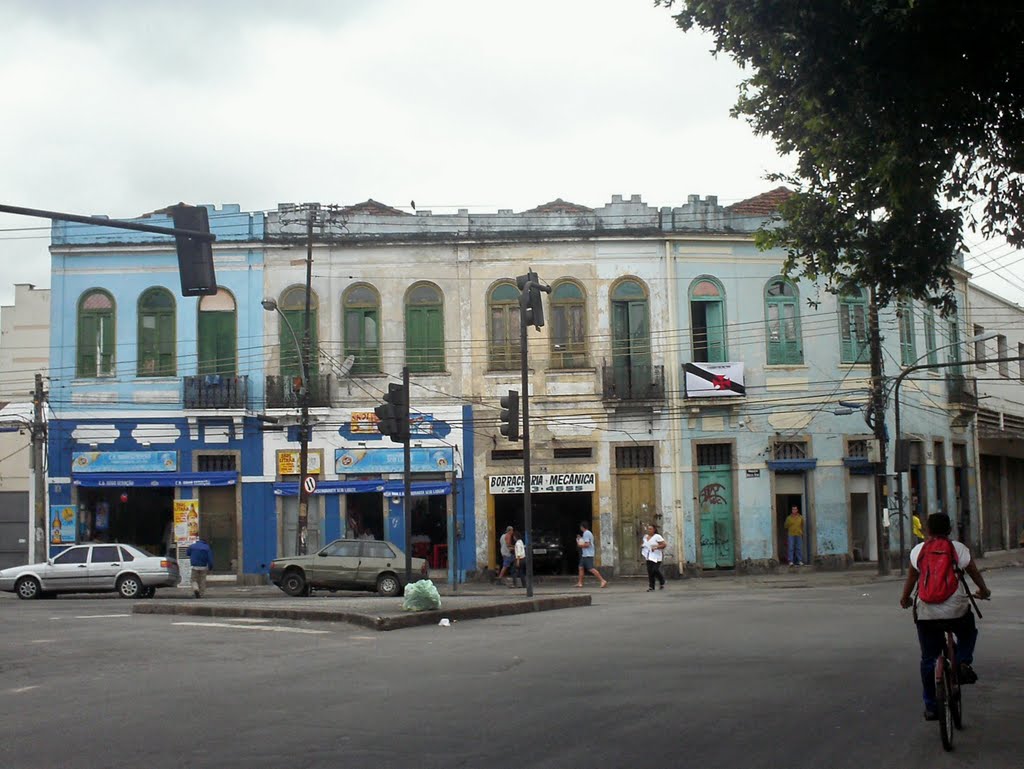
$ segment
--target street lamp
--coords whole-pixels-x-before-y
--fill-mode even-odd
[[[302,346],[287,316],[280,308],[275,299],[267,298],[260,303],[267,312],[277,312],[287,327],[294,341],[301,371],[302,383],[299,393],[301,412],[299,437],[300,448],[299,498],[298,521],[296,540],[296,554],[305,555],[307,550],[308,506],[309,494],[306,483],[308,472],[309,416],[309,376],[308,357],[303,354]],[[308,338],[309,317],[307,311],[306,325]],[[309,293],[307,288],[307,307]]]
[[[904,368],[896,378],[893,390],[894,396],[894,419],[896,452],[897,460],[901,455],[901,426],[900,387],[904,379],[910,374],[918,370],[945,368],[959,366],[966,363],[958,360],[951,362],[919,365],[920,361],[932,354],[941,350],[961,345],[960,339],[928,351],[910,365]],[[899,516],[900,570],[902,576],[905,569],[905,546],[903,496],[903,470],[896,470],[897,501]],[[970,344],[986,341],[998,337],[998,332],[990,331],[967,338],[963,343]],[[1020,358],[1010,358],[993,361],[1016,360]],[[990,361],[967,361],[966,364]]]

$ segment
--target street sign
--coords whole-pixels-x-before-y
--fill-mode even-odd
[[[307,494],[314,494],[317,484],[315,477],[307,475],[303,482],[303,487]]]

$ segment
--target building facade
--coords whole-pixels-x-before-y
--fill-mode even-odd
[[[31,448],[31,423],[34,417],[33,394],[37,372],[46,381],[48,370],[50,291],[30,284],[15,284],[14,304],[0,307],[0,568],[25,563],[34,553],[34,536],[31,512],[34,507],[34,473]]]
[[[300,401],[295,388],[306,349],[306,254],[310,253],[309,333],[310,465],[309,550],[341,535],[389,539],[459,579],[499,568],[498,538],[508,525],[522,526],[522,446],[499,434],[499,398],[522,388],[518,277],[533,269],[550,288],[541,329],[527,328],[534,535],[538,571],[574,573],[579,522],[592,524],[601,568],[621,575],[641,572],[639,542],[646,524],[656,524],[669,541],[667,564],[678,571],[773,568],[786,559],[782,522],[794,506],[806,517],[806,560],[829,568],[878,559],[874,438],[864,419],[869,396],[868,292],[852,285],[839,292],[782,275],[783,253],[758,251],[752,236],[788,192],[777,190],[731,206],[694,195],[679,207],[650,207],[637,195],[594,209],[559,200],[523,212],[410,214],[371,200],[353,206],[285,205],[263,215],[228,206],[210,211],[219,294],[199,300],[179,297],[174,249],[159,237],[77,225],[54,225],[49,501],[57,514],[72,511],[71,537],[113,536],[155,549],[168,547],[175,503],[197,500],[200,529],[213,543],[218,569],[240,579],[259,578],[272,558],[297,551]],[[984,527],[977,492],[976,396],[963,367],[968,322],[907,302],[880,312],[885,374],[890,381],[908,365],[943,362],[959,364],[910,378],[901,387],[902,436],[911,439],[910,470],[903,476],[904,510],[951,512],[967,541],[978,542]],[[403,366],[410,371],[412,496],[404,500],[402,447],[379,434],[373,409],[401,379]],[[893,557],[901,525],[909,545],[909,519],[885,515]],[[967,274],[957,266],[959,307],[967,307]]]
[[[1024,308],[972,284],[969,296],[971,335],[979,337],[995,336],[976,343],[970,357],[976,361],[1015,357],[1019,359],[988,364],[976,364],[970,367],[979,400],[977,427],[981,533],[980,544],[984,550],[1001,550],[1019,547],[1024,539],[1024,486],[1024,356]]]

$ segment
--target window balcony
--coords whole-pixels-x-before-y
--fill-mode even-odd
[[[624,365],[606,365],[602,367],[603,383],[603,399],[629,402],[654,401],[663,401],[665,397],[664,367],[659,365],[622,364]]]
[[[299,408],[302,404],[298,394],[293,389],[293,376],[272,375],[266,377],[266,408]],[[309,406],[313,408],[322,407],[330,407],[331,401],[330,375],[315,375],[310,377],[309,388]]]
[[[218,375],[199,375],[183,377],[183,400],[185,409],[245,409],[249,407],[248,376]]]
[[[963,410],[977,410],[978,405],[977,384],[976,378],[959,375],[948,375],[946,379],[948,400],[951,405],[957,405]]]

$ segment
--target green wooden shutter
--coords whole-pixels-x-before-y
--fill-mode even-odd
[[[115,356],[115,322],[112,312],[105,312],[98,315],[99,329],[98,329],[100,345],[99,356],[99,376],[110,376],[114,374]]]
[[[705,303],[705,318],[707,337],[707,362],[725,362],[727,358],[725,342],[724,307],[722,301],[709,301]]]
[[[425,327],[426,315],[423,307],[406,306],[406,361],[411,371],[418,372],[426,370],[427,356],[425,350],[425,340],[427,331]]]
[[[440,307],[427,307],[425,311],[424,325],[425,331],[424,347],[426,355],[427,370],[437,372],[444,371],[444,351],[443,314]]]
[[[301,374],[301,369],[295,341],[286,324],[282,322],[280,326],[280,344],[281,372],[282,376],[297,376]],[[317,376],[319,368],[318,339],[318,310],[311,310],[310,321],[310,350],[308,363],[311,377]],[[282,311],[290,323],[300,347],[303,343],[304,317],[304,309]]]
[[[225,311],[208,311],[199,313],[199,367],[198,371],[200,375],[236,375],[236,332],[237,320],[235,312]]]
[[[77,377],[97,377],[97,342],[98,326],[96,314],[84,312],[79,314],[78,323],[77,366]]]
[[[161,313],[157,315],[156,341],[157,353],[157,376],[174,376],[176,369],[176,362],[175,357],[176,341],[175,317],[173,312],[169,313]]]

